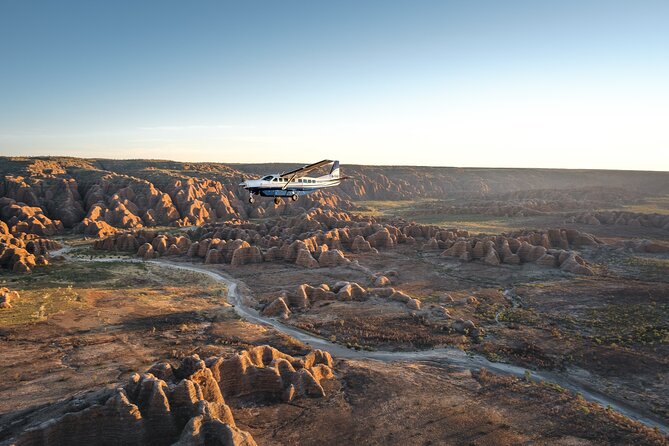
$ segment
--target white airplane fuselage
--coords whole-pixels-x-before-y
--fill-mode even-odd
[[[338,186],[342,181],[338,178],[333,178],[328,175],[321,177],[305,177],[294,179],[286,186],[288,179],[280,177],[280,174],[266,176],[261,179],[244,181],[241,185],[251,193],[269,197],[283,197],[295,195],[304,195],[323,188]]]
[[[279,197],[289,197],[296,200],[299,195],[305,195],[325,188],[337,186],[341,183],[340,170],[338,161],[331,161],[325,160],[288,173],[267,175],[259,179],[241,181],[240,186],[249,191],[250,195],[249,201],[253,203],[253,195],[258,195],[266,197],[275,197],[275,201],[279,200]],[[308,172],[327,164],[332,164],[332,168],[328,174],[317,177],[313,177],[304,175]]]

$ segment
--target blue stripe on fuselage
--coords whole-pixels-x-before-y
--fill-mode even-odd
[[[321,189],[315,189],[293,188],[288,189],[276,188],[252,188],[248,190],[255,194],[259,194],[266,197],[285,197],[293,195],[305,195],[314,192]]]

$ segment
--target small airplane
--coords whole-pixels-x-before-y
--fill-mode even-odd
[[[280,197],[290,197],[293,201],[297,200],[299,195],[305,195],[321,189],[339,185],[346,177],[341,177],[340,172],[339,161],[323,160],[316,163],[308,165],[298,169],[278,174],[273,174],[265,176],[260,179],[250,180],[246,180],[242,179],[240,186],[249,191],[250,195],[248,200],[250,204],[255,202],[254,195],[258,195],[266,197],[274,197],[274,203],[279,204],[281,200]],[[319,169],[332,163],[331,171],[328,174],[317,177],[311,177],[305,176],[309,173]]]

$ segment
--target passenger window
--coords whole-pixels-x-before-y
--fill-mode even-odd
[[[276,178],[275,178],[271,181],[276,182],[279,180]]]

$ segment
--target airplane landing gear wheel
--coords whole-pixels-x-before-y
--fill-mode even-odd
[[[280,198],[276,197],[274,199],[274,203],[275,205],[279,205],[281,201]]]
[[[255,200],[253,196],[250,196],[248,200],[249,203],[252,204],[256,201]]]
[[[297,194],[293,194],[291,197],[292,201],[296,201],[298,200],[298,196]]]

